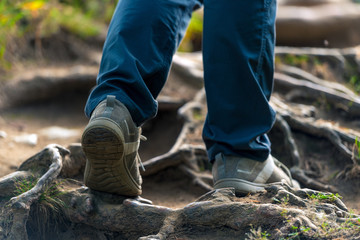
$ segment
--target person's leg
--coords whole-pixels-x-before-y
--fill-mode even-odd
[[[207,147],[210,160],[213,161],[218,153],[237,156],[247,157],[261,161],[266,160],[270,152],[270,143],[266,135],[273,125],[275,118],[275,113],[268,102],[272,91],[273,83],[274,59],[274,38],[275,32],[274,28],[276,9],[276,0],[253,0],[245,1],[223,0],[204,0],[204,33],[203,48],[204,74],[208,106],[208,113],[203,133],[203,137]]]
[[[141,194],[141,188],[142,180],[139,171],[139,160],[138,152],[141,130],[139,126],[146,120],[155,116],[157,109],[157,103],[155,99],[163,86],[167,77],[172,58],[188,24],[193,9],[200,4],[198,0],[119,0],[117,7],[110,25],[108,35],[104,46],[102,59],[96,87],[90,95],[85,110],[87,116],[91,118],[82,135],[82,146],[87,159],[84,176],[84,181],[87,186],[95,190],[130,196],[136,196]]]
[[[208,113],[203,132],[203,136],[208,152],[210,160],[213,164],[214,188],[234,187],[236,193],[241,195],[262,190],[267,186],[284,181],[293,186],[297,186],[286,167],[270,155],[270,142],[266,134],[271,128],[275,120],[275,113],[269,104],[269,101],[273,86],[276,0],[251,0],[245,1],[223,0],[204,0],[204,37],[203,52],[205,85],[208,105]]]
[[[157,111],[157,104],[156,99],[167,78],[172,58],[185,31],[191,16],[192,10],[201,6],[200,0],[120,0],[114,13],[103,50],[103,55],[97,80],[97,85],[90,95],[85,110],[87,116],[90,117],[91,113],[99,103],[105,99],[107,95],[113,95],[128,108],[135,123],[139,126],[146,120],[155,116]]]

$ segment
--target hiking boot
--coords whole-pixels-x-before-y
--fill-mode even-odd
[[[285,165],[280,162],[270,155],[264,162],[261,162],[246,158],[231,156],[226,156],[221,153],[216,155],[212,170],[214,182],[214,189],[234,187],[235,189],[235,194],[243,196],[249,193],[254,193],[260,191],[265,190],[265,187],[280,183],[284,181],[292,187],[299,188],[299,184],[294,180],[292,178],[290,172]]]
[[[112,96],[107,96],[107,99],[103,101],[96,107],[91,116],[90,120],[83,133],[82,138],[82,147],[87,158],[84,176],[84,181],[85,185],[92,189],[105,192],[128,196],[139,196],[142,192],[141,186],[142,180],[139,169],[139,162],[142,166],[138,153],[141,134],[141,128],[136,127],[127,108]]]

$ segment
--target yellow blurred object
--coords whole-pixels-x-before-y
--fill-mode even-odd
[[[0,26],[3,25],[4,25],[8,22],[9,18],[8,16],[2,15],[0,13]]]
[[[40,10],[44,7],[45,3],[45,1],[39,0],[35,1],[27,2],[23,4],[22,4],[21,8],[24,10],[26,10],[30,11],[32,16],[35,18],[38,16]]]
[[[30,2],[29,2],[22,4],[22,9],[26,10],[35,11],[36,11],[42,8],[45,4],[45,2],[43,1],[32,1]]]

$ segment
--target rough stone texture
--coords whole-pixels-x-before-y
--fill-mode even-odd
[[[88,237],[100,239],[213,239],[256,239],[265,234],[270,239],[277,239],[298,236],[302,239],[330,239],[339,237],[349,239],[355,239],[360,237],[360,227],[359,216],[351,214],[337,195],[306,189],[294,190],[282,182],[268,187],[266,191],[240,198],[235,196],[233,189],[223,189],[211,191],[183,208],[175,209],[152,205],[150,201],[138,197],[133,199],[89,190],[80,183],[70,179],[66,180],[59,177],[59,168],[68,151],[57,145],[50,145],[42,151],[24,162],[16,173],[0,178],[0,193],[9,192],[9,194],[1,194],[0,239],[38,239],[42,237],[57,239],[78,239],[82,237]],[[19,182],[24,182],[30,175],[36,178],[35,184],[31,189],[16,197],[14,192],[10,193],[10,189],[17,189]]]
[[[294,190],[283,184],[271,186],[263,192],[238,199],[229,188],[212,192],[211,184],[212,178],[204,170],[208,170],[205,147],[193,144],[201,138],[199,133],[206,113],[204,102],[205,93],[200,89],[193,99],[178,110],[183,120],[183,127],[176,142],[168,153],[150,159],[144,163],[147,170],[143,175],[148,178],[171,168],[183,174],[184,181],[197,186],[203,191],[208,193],[196,201],[180,209],[175,209],[153,205],[148,200],[140,198],[133,199],[92,191],[83,186],[81,180],[85,159],[79,144],[72,145],[66,149],[58,145],[50,145],[42,151],[25,161],[16,172],[0,179],[0,239],[77,239],[81,238],[100,239],[193,239],[258,239],[265,236],[269,239],[293,238],[308,239],[330,239],[335,238],[354,239],[359,238],[359,217],[349,212],[346,207],[336,195],[307,189]],[[287,76],[275,78],[276,90],[271,103],[278,112],[277,122],[271,134],[274,152],[291,168],[293,175],[303,186],[325,191],[336,191],[334,185],[355,195],[358,190],[359,160],[352,146],[358,131],[358,120],[352,126],[350,119],[355,116],[350,107],[359,109],[358,97],[352,94],[342,95],[349,90],[324,80],[319,80],[300,71],[291,71],[287,69],[279,69],[280,73]],[[327,50],[316,51],[312,49],[312,55],[346,65],[348,59],[357,59],[356,54],[349,51],[342,52]],[[189,64],[197,68],[190,72],[179,57],[174,63],[180,76],[192,76],[200,82],[199,75],[192,72],[201,72],[200,64]],[[308,102],[302,102],[301,95],[295,86],[290,93],[287,86],[291,83],[304,83],[304,81],[312,83],[305,84],[306,88]],[[308,49],[280,49],[282,56],[302,56]],[[322,89],[322,97],[329,93],[337,95],[336,100],[329,98],[319,99],[318,89]],[[325,109],[313,103],[318,100],[330,107]],[[348,119],[339,125],[333,124],[339,117],[339,111],[341,120]],[[344,102],[347,108],[336,106],[340,102]],[[199,61],[196,55],[192,55],[194,61]],[[173,105],[169,99],[169,104],[178,107],[178,101]],[[336,176],[331,179],[329,175]]]

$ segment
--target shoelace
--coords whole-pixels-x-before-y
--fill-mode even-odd
[[[291,183],[292,187],[293,185],[293,180],[290,170],[281,162],[275,158],[273,158],[274,161],[277,166],[284,170],[287,175],[289,176]]]
[[[138,152],[137,153],[137,157],[135,158],[137,158],[142,170],[145,171],[145,168],[142,162]],[[145,141],[147,141],[147,138],[145,136],[141,135],[140,136],[140,140]]]

